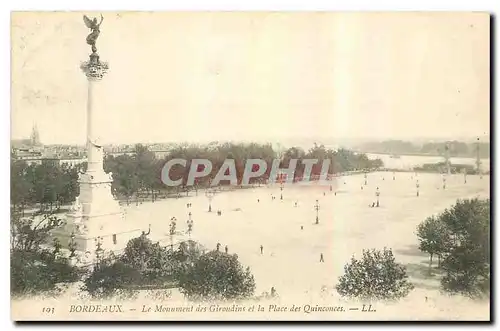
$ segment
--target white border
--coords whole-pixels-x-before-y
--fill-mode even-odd
[[[48,11],[59,10],[98,11],[119,10],[210,10],[238,11],[246,10],[257,11],[273,10],[298,11],[302,10],[313,11],[332,10],[339,11],[358,11],[362,10],[377,11],[484,11],[492,13],[499,13],[500,1],[496,0],[471,0],[467,1],[451,0],[444,1],[430,0],[416,0],[412,1],[392,0],[352,0],[348,1],[308,0],[263,0],[229,1],[219,0],[205,1],[201,0],[159,1],[142,0],[138,1],[107,1],[87,0],[76,2],[70,2],[66,0],[22,1],[18,0],[14,2],[2,1],[1,5],[1,43],[4,48],[2,59],[4,77],[2,81],[1,98],[4,110],[0,113],[2,117],[0,122],[3,127],[0,131],[3,137],[0,145],[3,156],[10,155],[10,73],[10,43],[10,11],[22,11],[41,10]],[[7,184],[9,180],[9,158],[2,158],[1,166],[5,175],[3,183],[0,187],[3,206],[2,213],[1,232],[5,237],[5,248],[0,251],[3,272],[1,284],[3,302],[2,309],[1,329],[9,330],[15,327],[10,320],[10,293],[8,285],[10,280],[9,267],[8,241],[9,229],[9,188]],[[93,330],[104,329],[102,325],[92,325]],[[314,325],[301,325],[300,328],[309,328]],[[177,328],[173,325],[164,325],[160,327]],[[492,93],[498,94],[498,84]],[[498,33],[494,41],[498,44]],[[269,328],[256,325],[261,329]],[[498,53],[495,59],[498,64]],[[500,148],[496,145],[496,153]],[[51,328],[53,325],[41,327]],[[65,325],[64,329],[72,326]],[[342,326],[332,326],[337,328]]]

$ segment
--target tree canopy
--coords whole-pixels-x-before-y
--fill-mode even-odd
[[[395,300],[406,296],[415,287],[408,281],[408,277],[405,267],[397,263],[391,249],[384,248],[382,251],[376,250],[363,250],[363,256],[359,260],[352,257],[350,263],[346,264],[344,268],[344,274],[339,279],[336,289],[341,296],[351,298],[356,298],[364,300]]]
[[[307,151],[295,146],[277,153],[270,144],[244,143],[225,143],[214,142],[205,145],[193,144],[175,144],[162,159],[144,145],[136,144],[132,155],[106,156],[104,160],[104,170],[113,174],[112,192],[117,198],[126,200],[128,204],[135,197],[137,202],[140,197],[149,198],[154,202],[161,192],[176,191],[180,188],[170,188],[161,182],[161,170],[167,161],[179,158],[187,160],[185,168],[177,164],[170,171],[170,176],[173,180],[182,179],[183,189],[188,195],[191,188],[186,185],[192,159],[208,159],[212,164],[212,172],[207,176],[196,180],[195,189],[209,185],[209,180],[216,175],[226,159],[234,159],[238,183],[242,182],[246,161],[250,159],[263,159],[267,166],[266,172],[259,177],[251,179],[251,183],[261,183],[269,178],[273,161],[278,157],[282,158],[281,167],[288,167],[290,160],[295,158],[299,160],[295,171],[296,180],[304,175],[305,166],[299,161],[305,159],[317,159],[318,163],[312,167],[312,175],[320,175],[323,161],[327,159],[331,162],[328,170],[330,174],[347,171],[378,168],[384,166],[380,160],[370,160],[367,156],[344,149],[332,150],[317,144]],[[78,173],[86,169],[86,163],[71,166],[65,163],[44,162],[29,165],[24,161],[11,158],[11,205],[22,211],[28,206],[39,205],[41,210],[50,210],[61,205],[71,203],[79,194]],[[220,185],[228,185],[228,181],[222,181]]]
[[[208,300],[233,300],[247,298],[253,295],[255,290],[255,283],[253,275],[248,267],[245,269],[238,260],[237,254],[232,255],[215,250],[208,253],[201,255],[180,279],[179,284],[181,291],[190,299],[199,301]]]
[[[446,272],[441,281],[442,287],[447,292],[464,294],[473,297],[489,295],[490,289],[490,199],[480,200],[476,198],[472,199],[458,200],[455,205],[436,216],[428,218],[418,226],[417,233],[420,243],[420,249],[430,254],[437,254],[444,259],[440,266]]]

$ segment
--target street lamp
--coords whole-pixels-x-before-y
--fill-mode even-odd
[[[376,203],[376,207],[379,207],[379,195],[380,197],[379,187],[377,187],[376,190],[376,197],[377,199]]]
[[[283,179],[281,176],[280,181],[280,192],[281,190],[280,196],[280,200],[283,200],[283,187],[284,189],[283,184]]]
[[[54,248],[53,254],[56,255],[60,253],[60,250],[62,246],[58,238],[54,238],[53,240],[53,244]]]
[[[483,178],[481,170],[481,166],[480,151],[480,139],[479,137],[477,138],[476,153],[477,153],[476,158],[477,173],[479,174],[480,179],[482,179]]]
[[[77,246],[75,240],[75,236],[74,232],[72,232],[70,238],[70,240],[68,244],[68,248],[70,252],[69,258],[71,259],[71,258],[75,257],[75,253]]]
[[[170,226],[169,227],[169,231],[171,242],[171,250],[173,250],[173,236],[175,233],[176,228],[176,224],[177,220],[176,217],[172,217],[171,220]]]
[[[189,211],[187,224],[188,228],[188,233],[190,237],[191,235],[191,234],[193,226],[193,220],[191,219],[192,213],[190,212]]]
[[[316,204],[315,204],[314,208],[316,211],[316,223],[314,224],[319,224],[319,211],[320,207],[319,202],[320,201],[316,200]]]
[[[416,183],[417,193],[417,197],[419,197],[419,189],[420,185],[418,179],[417,179]]]
[[[98,266],[100,262],[103,255],[102,242],[102,238],[100,235],[99,237],[95,238],[96,248],[95,255],[96,253],[96,266]]]
[[[208,212],[211,212],[212,210],[212,208],[211,203],[215,195],[215,190],[214,190],[210,188],[205,191],[205,194],[208,199],[209,203],[209,207]]]

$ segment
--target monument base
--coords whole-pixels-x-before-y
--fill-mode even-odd
[[[118,253],[122,251],[130,240],[138,237],[142,234],[143,230],[123,219],[122,214],[112,214],[93,217],[89,223],[99,224],[102,226],[96,227],[87,227],[86,222],[82,222],[80,217],[69,214],[65,225],[59,229],[55,229],[52,233],[54,238],[57,238],[64,249],[70,249],[73,241],[73,246],[76,251],[84,254],[88,252],[93,254],[97,248],[98,240],[103,251],[108,252]]]
[[[72,249],[85,254],[95,252],[98,247],[105,252],[120,252],[125,248],[129,240],[140,236],[142,232],[140,225],[131,223],[127,221],[119,204],[113,197],[111,186],[113,180],[112,173],[105,173],[102,167],[102,147],[96,147],[89,141],[88,147],[89,155],[89,165],[86,173],[79,175],[80,194],[76,199],[66,217],[65,225],[52,233],[58,239],[63,248]]]

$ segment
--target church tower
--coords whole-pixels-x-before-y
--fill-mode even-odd
[[[38,129],[36,123],[35,123],[32,128],[32,131],[30,137],[30,143],[32,147],[39,146],[41,145]]]

